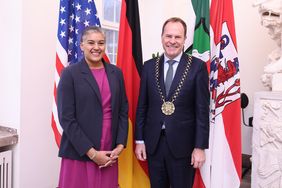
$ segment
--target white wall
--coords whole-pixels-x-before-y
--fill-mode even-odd
[[[21,71],[21,40],[22,36],[21,31],[22,20],[20,19],[22,15],[21,0],[8,1],[1,2],[0,11],[0,23],[1,27],[0,32],[1,40],[2,42],[0,46],[0,58],[1,56],[0,66],[0,125],[15,128],[19,131],[20,125],[20,93],[21,87],[20,83]],[[19,176],[19,156],[17,152],[17,146],[14,153],[14,175],[17,180]]]
[[[270,37],[267,32],[267,29],[261,26],[260,21],[260,17],[257,8],[252,6],[253,0],[233,0],[235,18],[235,22],[237,38],[238,51],[240,67],[241,83],[241,91],[247,94],[249,98],[249,104],[245,111],[245,119],[248,123],[248,117],[253,116],[254,97],[254,93],[258,91],[264,91],[268,89],[263,86],[260,78],[263,72],[263,68],[267,63],[267,56],[270,52],[276,48],[275,43]],[[251,142],[252,128],[247,127],[242,124],[242,152],[247,154],[251,154]]]
[[[57,156],[58,149],[55,143],[51,127],[51,111],[54,77],[56,41],[56,36],[59,1],[44,1],[28,0],[22,1],[18,0],[16,1],[5,1],[1,2],[0,15],[1,26],[0,35],[2,38],[1,52],[0,85],[1,89],[0,96],[0,125],[17,128],[19,135],[19,142],[14,149],[13,180],[13,188],[53,188],[57,186],[59,169],[59,159]]]
[[[21,6],[21,0],[16,0],[8,3],[6,2],[1,2],[0,11],[0,23],[1,27],[0,32],[1,39],[0,52],[1,61],[0,62],[0,125],[4,125],[15,128],[19,127],[20,108],[19,104],[20,98],[20,79],[21,63],[20,59],[21,53],[21,25],[22,23],[20,18],[22,13]]]
[[[153,53],[163,53],[163,50],[161,42],[161,31],[163,23],[169,18],[174,16],[183,18],[182,19],[186,22],[187,26],[187,38],[185,46],[188,47],[192,44],[193,38],[194,26],[194,22],[191,22],[191,20],[194,20],[195,16],[194,12],[188,11],[192,9],[192,3],[186,0],[177,0],[177,3],[173,3],[175,0],[157,0],[151,1],[143,0],[139,0],[140,17],[141,31],[143,60],[145,61],[151,58]]]
[[[22,7],[23,11],[22,40],[22,54],[21,58],[22,62],[21,89],[21,118],[19,150],[20,162],[20,173],[19,182],[17,187],[22,188],[28,187],[33,188],[53,188],[57,186],[59,167],[59,159],[57,156],[58,149],[55,143],[51,127],[51,118],[52,98],[54,82],[56,43],[56,36],[59,5],[59,1],[49,1],[25,0]]]
[[[28,0],[23,1],[18,0],[14,1],[5,1],[1,2],[0,13],[0,19],[2,43],[0,47],[1,58],[0,65],[0,125],[8,126],[17,128],[20,136],[19,142],[15,148],[14,157],[14,188],[52,188],[56,187],[58,181],[59,165],[60,160],[57,156],[57,149],[51,127],[51,115],[55,59],[55,48],[59,2],[60,1]],[[267,90],[261,85],[260,78],[264,65],[267,64],[266,59],[267,55],[275,48],[275,44],[267,34],[267,30],[260,25],[260,19],[256,8],[252,7],[252,0],[234,0],[234,5],[237,40],[240,64],[241,80],[241,91],[247,93],[250,99],[250,103],[246,110],[246,117],[252,116],[253,106],[253,96],[256,91]],[[146,24],[150,26],[151,30],[141,34],[150,38],[142,43],[146,46],[144,53],[144,60],[150,58],[152,52],[162,52],[160,37],[162,22],[157,22],[153,24],[145,21],[151,19],[153,15],[161,20],[169,14],[165,11],[158,11],[161,9],[169,11],[170,7],[166,7],[162,4],[162,0],[149,1],[145,0],[139,0],[140,12],[143,16],[141,23],[142,25]],[[243,145],[243,153],[251,153],[251,132],[252,128],[242,127]],[[184,0],[179,0],[179,5],[170,8],[176,11],[185,12],[187,7],[181,6]],[[169,15],[176,15],[172,11]]]

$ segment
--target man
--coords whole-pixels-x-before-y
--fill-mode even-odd
[[[164,51],[164,55],[145,62],[142,73],[136,117],[136,130],[135,134],[136,146],[135,153],[138,159],[142,161],[148,160],[149,173],[151,186],[153,188],[189,188],[193,186],[195,168],[200,168],[203,164],[205,160],[205,156],[204,149],[208,148],[209,134],[209,102],[208,75],[205,63],[196,58],[186,55],[183,51],[187,28],[185,23],[182,19],[173,17],[167,20],[163,25],[161,38]]]

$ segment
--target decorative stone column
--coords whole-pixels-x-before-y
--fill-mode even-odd
[[[253,149],[252,154],[252,177],[251,188],[282,188],[282,92],[273,92],[261,92],[255,93],[254,110],[253,135],[252,141],[253,141],[252,145]]]

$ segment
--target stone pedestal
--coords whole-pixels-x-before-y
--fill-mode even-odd
[[[252,145],[253,149],[252,154],[252,178],[251,188],[282,188],[282,92],[275,92],[261,92],[255,93],[254,110],[253,132]]]

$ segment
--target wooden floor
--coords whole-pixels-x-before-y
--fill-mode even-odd
[[[241,183],[240,188],[251,188],[251,166],[250,157],[252,156],[243,154],[242,157],[242,179]]]

